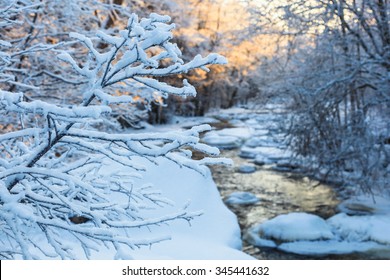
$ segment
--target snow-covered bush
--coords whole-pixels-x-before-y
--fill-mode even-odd
[[[170,237],[164,236],[139,239],[132,238],[131,231],[147,229],[178,219],[191,220],[201,213],[189,212],[186,207],[160,216],[151,216],[147,210],[154,207],[163,207],[170,204],[169,200],[163,197],[149,185],[137,186],[133,181],[142,175],[150,164],[158,164],[158,158],[163,157],[185,168],[189,168],[206,175],[209,170],[203,165],[224,163],[225,160],[205,157],[201,160],[192,160],[189,148],[211,155],[217,155],[219,150],[199,143],[199,133],[208,129],[207,125],[180,132],[125,134],[111,134],[97,130],[94,124],[110,115],[116,105],[131,107],[141,99],[146,104],[172,94],[183,97],[196,95],[195,88],[184,79],[182,87],[159,82],[158,78],[186,73],[191,70],[200,68],[207,71],[206,64],[225,64],[226,60],[218,54],[211,54],[206,57],[197,56],[186,64],[181,58],[181,53],[177,46],[171,42],[174,24],[169,24],[170,17],[151,14],[149,18],[138,19],[137,15],[132,14],[125,29],[113,36],[99,30],[93,39],[78,33],[69,33],[71,37],[87,50],[87,57],[74,57],[71,46],[68,51],[61,50],[58,57],[61,62],[70,65],[72,70],[88,82],[83,91],[78,93],[83,98],[80,104],[55,104],[36,99],[26,101],[22,93],[0,90],[0,102],[1,122],[7,114],[18,114],[21,128],[0,135],[0,224],[2,229],[0,235],[0,255],[2,259],[11,258],[54,258],[71,259],[76,257],[66,240],[77,241],[87,258],[101,246],[112,246],[119,252],[162,241]],[[100,42],[109,46],[100,51],[96,47]]]
[[[385,1],[372,1],[368,0],[356,1],[337,0],[333,1],[314,1],[292,0],[276,6],[273,1],[263,1],[256,15],[265,31],[280,34],[282,46],[272,60],[267,60],[259,70],[264,77],[269,77],[259,93],[268,92],[289,102],[291,115],[288,133],[291,139],[290,146],[296,153],[298,160],[304,159],[302,163],[308,168],[308,172],[323,180],[356,186],[356,191],[389,193],[390,168],[388,139],[390,135],[389,117],[390,83],[390,60],[389,51],[390,47],[389,18],[390,3]],[[270,24],[275,13],[283,15],[274,25]]]

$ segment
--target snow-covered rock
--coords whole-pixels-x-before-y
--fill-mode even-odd
[[[245,234],[244,238],[250,243],[256,246],[276,248],[283,251],[303,255],[316,255],[320,256],[332,254],[341,254],[366,253],[390,256],[390,214],[381,214],[358,216],[349,216],[344,213],[340,213],[326,220],[314,215],[305,213],[291,213],[278,216],[253,227]]]
[[[268,239],[272,239],[280,241],[316,240],[329,239],[334,237],[330,227],[325,220],[315,215],[306,213],[299,212],[297,213],[291,213],[278,216],[261,224],[259,231],[260,235]]]
[[[237,171],[240,173],[244,173],[247,174],[252,173],[256,171],[256,167],[254,165],[244,164],[239,166]]]
[[[205,135],[202,139],[202,141],[209,145],[224,149],[232,149],[237,148],[241,146],[241,141],[242,141],[239,137],[233,136],[223,136],[214,131],[213,131],[205,134]]]
[[[249,138],[253,133],[251,129],[244,127],[240,127],[238,128],[228,128],[216,131],[212,131],[205,134],[202,140],[209,145],[214,146],[225,149],[232,149],[237,148],[241,146],[243,141]]]
[[[245,146],[249,147],[250,148],[255,148],[260,146],[267,147],[271,147],[277,145],[276,143],[272,141],[267,137],[254,137],[249,139],[245,142]]]
[[[251,152],[241,150],[239,153],[239,157],[246,159],[254,159],[256,156],[256,154]]]
[[[251,128],[245,127],[239,127],[235,128],[228,128],[218,131],[218,134],[222,136],[232,136],[237,137],[241,139],[246,139],[250,138],[253,134],[253,130]]]
[[[272,161],[268,159],[268,158],[261,154],[257,154],[253,161],[255,165],[263,166],[262,165],[273,163],[272,162]]]
[[[231,204],[248,205],[254,204],[260,201],[255,195],[249,192],[235,192],[231,194],[225,200],[226,205],[227,204]]]
[[[253,154],[255,159],[256,156],[260,156],[266,159],[267,162],[277,162],[277,161],[289,159],[291,157],[291,153],[290,152],[280,148],[276,147],[259,147],[251,148],[247,146],[243,146],[241,149],[241,153],[249,154]]]

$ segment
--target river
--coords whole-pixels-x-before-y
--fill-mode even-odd
[[[250,227],[281,214],[293,212],[304,212],[313,213],[322,217],[327,218],[334,215],[339,201],[335,192],[332,187],[310,180],[306,177],[301,177],[295,174],[284,172],[273,171],[270,166],[259,167],[257,171],[249,174],[238,173],[236,167],[229,168],[221,166],[212,167],[213,177],[224,200],[232,193],[246,191],[254,194],[261,200],[257,203],[252,205],[244,205],[226,204],[237,216],[241,231],[243,237]],[[276,250],[266,250],[252,246],[243,238],[243,250],[258,259],[314,259],[311,257],[303,256],[281,252]],[[237,166],[249,161],[238,156],[239,150],[222,150],[222,156],[232,158]],[[333,258],[346,258],[346,256],[333,256]],[[348,258],[356,258],[353,256],[348,256]]]
[[[266,249],[255,247],[246,241],[246,233],[250,227],[270,219],[278,215],[293,212],[305,212],[315,214],[325,219],[329,218],[337,212],[336,208],[339,203],[338,194],[333,187],[308,178],[295,173],[275,171],[276,162],[272,164],[256,166],[256,171],[251,173],[241,173],[238,169],[241,165],[253,164],[253,159],[241,157],[242,147],[237,147],[233,149],[221,149],[221,156],[233,159],[235,167],[215,166],[211,168],[213,177],[224,200],[231,194],[235,192],[250,192],[260,199],[257,203],[249,205],[231,204],[226,204],[237,216],[243,238],[243,250],[258,259],[363,259],[370,258],[370,256],[360,254],[334,255],[319,257],[305,256],[286,253],[273,249]],[[249,125],[253,132],[254,137],[266,137],[269,146],[269,139],[278,139],[270,146],[282,147],[283,131],[280,125],[286,117],[281,110],[264,110],[260,112],[247,114],[239,113],[217,115],[223,121],[213,125],[217,131],[226,127]]]

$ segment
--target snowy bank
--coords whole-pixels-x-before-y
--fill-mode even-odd
[[[189,211],[202,211],[203,215],[191,222],[191,225],[184,221],[177,221],[169,226],[151,228],[151,234],[170,235],[172,239],[155,245],[150,248],[142,248],[131,253],[137,259],[247,259],[254,259],[241,251],[242,244],[239,227],[236,216],[224,205],[215,184],[210,175],[205,177],[187,168],[181,168],[177,165],[169,161],[161,159],[158,166],[150,166],[147,173],[144,177],[151,183],[158,187],[163,193],[167,197],[171,200],[179,207],[190,199]]]
[[[374,256],[390,256],[390,213],[359,216],[350,216],[345,213],[340,213],[326,220],[314,215],[305,213],[288,213],[290,214],[281,215],[251,228],[246,235],[245,239],[254,246],[274,248],[286,252],[304,255],[314,255],[321,256],[333,254],[342,254],[363,253],[370,254]]]
[[[247,192],[235,192],[231,194],[225,199],[225,203],[227,204],[246,205],[250,205],[255,204],[260,201],[253,193]]]
[[[209,145],[225,149],[232,149],[240,147],[242,145],[243,141],[251,137],[254,132],[249,128],[243,127],[238,128],[228,128],[216,131],[207,132],[202,139],[202,141]]]
[[[133,188],[145,188],[144,195],[154,199],[163,195],[161,201],[162,206],[144,203],[145,198],[138,197],[141,203],[134,209],[134,215],[142,215],[143,219],[151,221],[150,226],[141,228],[136,226],[127,232],[127,237],[140,241],[145,240],[146,246],[134,246],[133,251],[127,247],[121,247],[118,251],[110,244],[103,244],[86,239],[91,248],[82,248],[78,239],[65,230],[61,235],[61,242],[66,245],[74,259],[85,259],[87,254],[89,259],[101,259],[105,260],[122,259],[254,259],[241,251],[242,244],[239,227],[236,216],[224,205],[210,174],[203,176],[191,169],[180,166],[164,158],[158,158],[152,163],[143,158],[132,158],[135,162],[146,167],[147,171],[142,173],[142,177],[134,177],[132,182]],[[131,170],[116,163],[105,162],[104,171],[108,176],[117,170],[126,173],[131,173]],[[40,233],[30,230],[29,234],[33,236],[35,243],[49,252],[52,250]],[[111,235],[123,234],[120,223],[139,222],[135,221],[120,221],[117,227],[109,228]],[[202,213],[189,222],[185,219],[180,219],[180,213]],[[43,255],[40,250],[32,248],[34,256],[39,259],[51,259],[50,254]],[[125,205],[120,196],[112,196],[112,202],[119,205]],[[160,217],[167,218],[167,222],[161,223],[152,222]],[[79,225],[87,231],[89,227],[87,223]],[[158,241],[151,246],[147,245],[150,240]],[[179,218],[169,220],[170,216]],[[5,237],[0,235],[0,240]],[[59,257],[53,255],[54,259]],[[131,204],[130,200],[127,204]]]

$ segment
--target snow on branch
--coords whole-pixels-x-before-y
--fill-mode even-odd
[[[70,108],[62,107],[49,103],[37,100],[30,102],[26,102],[22,101],[22,96],[23,95],[0,91],[0,108],[2,107],[9,112],[23,113],[28,114],[28,113],[39,114],[45,116],[50,114],[53,118],[58,119],[67,120],[65,121],[74,120],[85,118],[92,118],[96,119],[101,117],[103,114],[107,114],[111,113],[111,108],[106,106],[98,105],[100,106],[71,106]]]
[[[148,19],[144,19],[139,22],[137,16],[133,14],[130,19],[128,24],[127,29],[120,31],[117,37],[106,34],[102,31],[97,32],[97,37],[111,46],[110,50],[102,54],[95,48],[92,40],[84,35],[72,32],[70,36],[83,44],[88,50],[93,60],[82,66],[72,57],[70,53],[64,52],[57,57],[63,61],[69,63],[77,73],[94,81],[95,89],[99,90],[118,83],[128,80],[142,84],[158,92],[178,95],[183,96],[196,96],[196,89],[185,80],[183,82],[183,87],[178,87],[161,82],[155,78],[186,73],[192,70],[200,68],[208,71],[206,66],[212,64],[226,64],[227,60],[223,57],[217,54],[211,54],[206,57],[198,55],[190,62],[186,63],[180,58],[182,54],[177,45],[169,41],[173,38],[172,30],[175,26],[167,24],[169,17],[152,16]],[[104,100],[113,94],[108,93],[108,95],[104,95],[100,94],[99,99],[103,102],[110,103],[110,100]],[[90,92],[84,97],[87,99],[94,95],[94,92]],[[121,102],[127,102],[130,100],[124,100]]]
[[[142,240],[130,238],[132,231],[152,230],[156,226],[164,225],[176,220],[190,221],[202,214],[198,211],[189,211],[186,207],[177,210],[171,201],[149,184],[137,184],[152,165],[158,165],[162,158],[174,162],[180,167],[189,168],[209,177],[208,164],[230,164],[229,160],[205,157],[201,160],[192,159],[192,150],[216,157],[220,151],[199,142],[199,134],[210,129],[208,125],[199,126],[185,131],[157,133],[111,133],[100,131],[89,124],[93,120],[103,120],[116,109],[114,104],[131,107],[140,99],[148,103],[159,97],[165,97],[170,94],[182,96],[196,96],[196,89],[185,79],[182,87],[157,80],[161,77],[181,74],[199,68],[207,71],[208,64],[226,64],[226,59],[216,53],[204,57],[198,56],[186,63],[181,59],[182,54],[176,44],[172,43],[174,24],[169,24],[170,17],[151,14],[149,18],[139,20],[134,13],[129,19],[127,27],[115,35],[108,35],[103,30],[97,31],[97,37],[91,38],[75,32],[69,35],[79,43],[55,44],[62,47],[58,59],[68,65],[85,81],[83,91],[78,94],[84,99],[77,105],[64,102],[59,105],[37,99],[26,98],[22,93],[0,91],[0,114],[15,114],[21,122],[11,131],[0,134],[0,222],[2,229],[0,236],[0,258],[23,258],[27,259],[48,258],[72,259],[77,257],[70,244],[79,244],[86,258],[91,258],[91,252],[110,246],[119,252],[168,240],[170,236],[148,237]],[[74,49],[81,46],[86,49],[86,56],[75,55]],[[129,94],[118,94],[119,84],[122,89],[137,91]],[[7,42],[0,41],[1,46],[8,47]],[[99,43],[104,42],[106,47],[98,48]],[[0,59],[7,60],[7,56],[0,54]],[[162,207],[174,210],[161,212]],[[58,80],[67,78],[54,74]],[[31,86],[30,91],[39,91]],[[28,50],[35,51],[34,45]],[[42,69],[43,73],[52,73]]]

